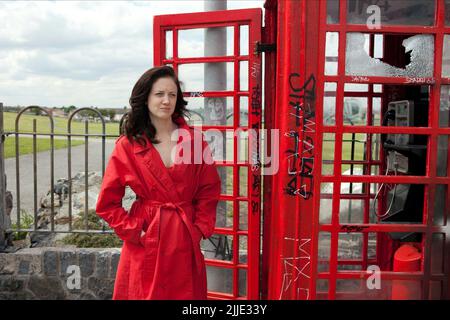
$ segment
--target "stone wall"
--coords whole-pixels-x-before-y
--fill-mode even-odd
[[[97,299],[104,300],[111,299],[112,297],[115,276],[120,255],[120,249],[98,249],[58,248],[43,247],[39,248],[30,248],[22,249],[14,253],[0,253],[0,300],[23,299],[46,299],[55,300],[64,299],[71,300],[82,299],[93,300]]]

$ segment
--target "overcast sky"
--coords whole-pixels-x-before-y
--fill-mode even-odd
[[[24,1],[18,2],[0,1],[0,101],[9,106],[20,106],[35,105],[57,107],[73,105],[80,107],[111,107],[120,108],[127,105],[131,90],[135,82],[144,71],[153,65],[153,15],[204,11],[204,0],[180,0],[178,1],[137,1],[133,2],[111,1]],[[264,0],[228,0],[228,9],[234,9],[263,7]]]

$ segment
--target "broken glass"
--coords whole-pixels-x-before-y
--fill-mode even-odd
[[[433,77],[434,57],[434,39],[433,35],[415,35],[404,40],[402,44],[405,48],[405,53],[410,53],[411,61],[406,67],[406,72],[408,77]]]
[[[346,75],[376,76],[397,77],[432,77],[433,73],[434,43],[434,39],[432,35],[415,35],[405,39],[402,43],[406,53],[410,53],[411,62],[404,68],[395,67],[378,59],[371,57],[368,52],[368,44],[369,38],[361,33],[347,33],[346,60]]]
[[[404,76],[404,69],[393,67],[388,64],[383,62],[379,59],[373,58],[369,55],[367,48],[368,38],[362,33],[347,33],[346,60],[346,74],[349,75],[382,76]]]

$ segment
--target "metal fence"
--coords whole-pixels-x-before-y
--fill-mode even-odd
[[[0,250],[6,248],[13,233],[18,232],[63,233],[109,233],[113,232],[104,224],[103,230],[90,230],[88,224],[88,194],[89,138],[101,139],[101,172],[103,177],[105,169],[105,147],[106,139],[112,137],[117,139],[118,135],[106,134],[106,121],[98,110],[91,108],[80,108],[71,113],[67,122],[67,133],[55,132],[55,122],[52,114],[47,110],[38,106],[30,106],[23,109],[18,113],[15,119],[15,131],[4,131],[3,103],[0,103],[0,134],[1,138],[0,151]],[[60,196],[55,189],[55,178],[54,174],[55,164],[54,158],[55,146],[55,138],[67,141],[67,153],[68,209],[69,223],[67,231],[55,230],[55,196]],[[37,174],[38,170],[37,159],[37,142],[39,137],[49,138],[50,148],[50,159],[49,178],[51,211],[49,229],[38,229],[38,187]],[[72,205],[72,141],[73,137],[84,138],[84,170],[85,180],[84,229],[77,229],[73,228]],[[33,204],[34,222],[32,226],[22,225],[21,216],[21,192],[20,169],[20,139],[24,136],[32,137],[32,165],[33,176],[32,180],[33,186]],[[16,168],[15,172],[16,184],[16,192],[15,199],[17,220],[15,229],[11,227],[11,221],[7,213],[6,201],[7,187],[7,181],[5,166],[5,142],[9,137],[15,137],[15,158]],[[19,131],[20,120],[25,113],[32,110],[39,111],[49,119],[50,132],[41,132],[37,130],[37,120],[33,119],[31,132],[23,132]],[[89,133],[89,121],[84,119],[84,133],[72,133],[72,128],[75,116],[86,111],[94,112],[101,122],[101,133]],[[118,124],[121,129],[126,113]]]
[[[4,144],[5,136],[3,132],[3,105],[4,104],[0,103],[0,250],[6,247],[6,235],[5,230],[10,226],[7,224],[6,209],[6,179],[4,167]]]

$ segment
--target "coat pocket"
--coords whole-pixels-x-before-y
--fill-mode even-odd
[[[151,234],[152,233],[150,229],[148,229],[140,238],[140,243],[143,247],[148,248],[155,248],[158,246],[158,242],[159,242],[158,238]]]
[[[140,238],[140,242],[142,246],[147,247],[157,247],[159,240],[159,233],[160,223],[159,218],[156,214],[154,210],[147,208],[140,209],[144,212],[143,216],[145,221],[143,228],[144,234]]]

